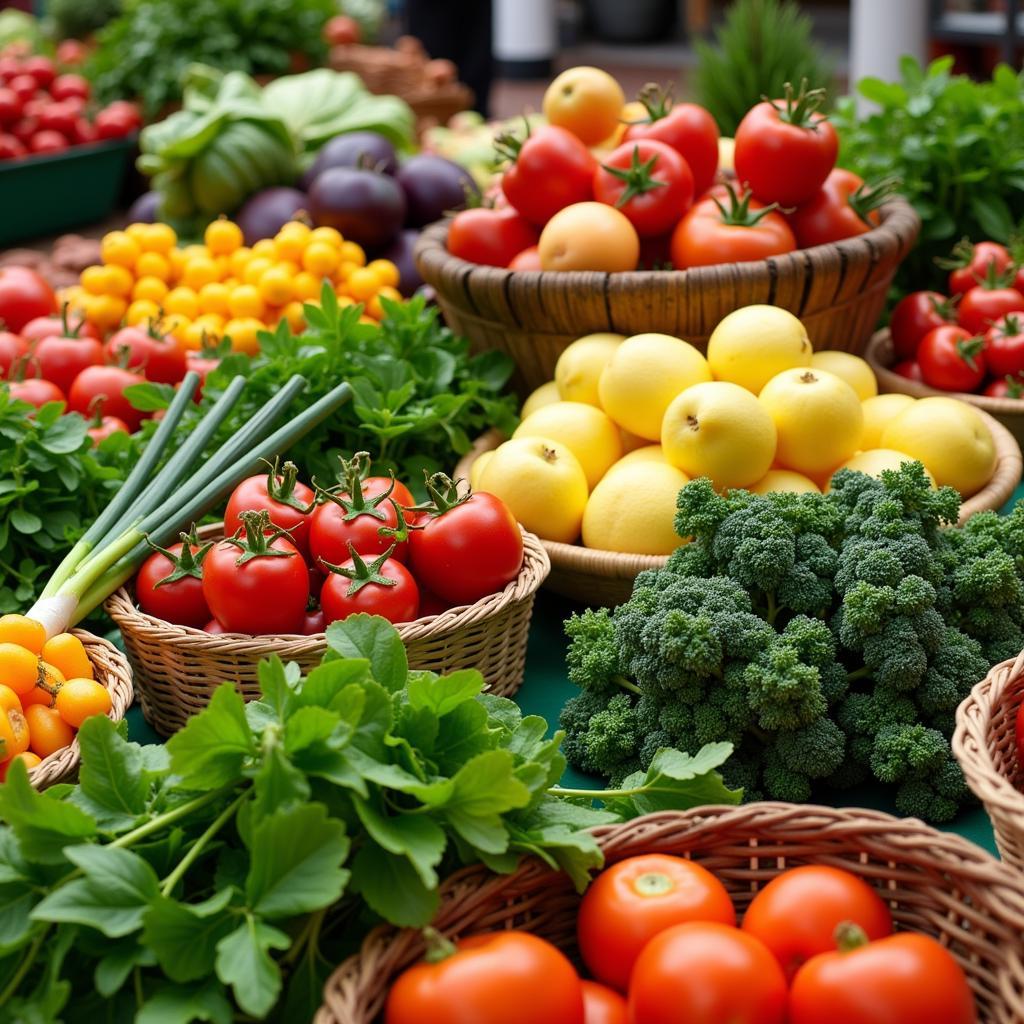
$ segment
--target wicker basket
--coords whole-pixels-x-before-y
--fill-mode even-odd
[[[131,670],[124,655],[108,641],[83,630],[72,631],[83,643],[93,668],[95,679],[104,685],[110,694],[112,706],[108,716],[115,721],[121,720],[132,702],[133,694]],[[76,776],[80,760],[80,750],[77,736],[69,746],[55,752],[42,760],[40,764],[29,772],[29,779],[34,787],[41,790],[60,782],[72,781]]]
[[[612,607],[626,601],[631,594],[636,576],[645,569],[663,567],[668,556],[627,554],[586,548],[580,545],[540,540],[550,558],[551,570],[545,585],[547,589],[578,602],[595,607],[602,606]],[[1012,496],[1021,479],[1024,462],[1019,444],[1003,425],[979,409],[993,435],[997,454],[997,464],[993,476],[985,488],[961,504],[960,523],[976,512],[1001,509]],[[471,467],[480,455],[497,447],[503,439],[498,431],[492,429],[477,439],[472,448],[458,463],[454,472],[456,478],[468,478]]]
[[[896,362],[889,330],[878,331],[872,338],[865,352],[865,358],[871,366],[878,380],[880,393],[904,393],[916,398],[947,396],[958,398],[995,418],[1009,430],[1019,443],[1024,443],[1024,399],[996,398],[970,393],[951,393],[932,388],[922,382],[910,380],[894,372],[889,368]]]
[[[861,353],[884,308],[887,291],[897,267],[915,243],[921,219],[904,200],[894,199],[883,208],[881,225],[857,237],[764,260],[672,271],[608,273],[588,272],[518,272],[473,264],[452,256],[447,249],[447,222],[425,229],[415,252],[423,280],[434,287],[449,327],[470,339],[475,350],[498,349],[510,354],[519,368],[514,383],[524,395],[552,378],[559,354],[575,339],[591,332],[610,331],[628,335],[651,331],[682,337],[703,350],[714,327],[731,311],[750,304],[772,304],[790,310],[802,320],[816,349],[838,349]]]
[[[984,680],[976,685],[969,696],[959,707],[952,746],[969,786],[982,802],[993,823],[997,845],[1004,861],[1024,872],[1024,764],[1019,760],[1015,738],[1015,722],[1018,709],[1024,702],[1024,652],[1016,658],[993,667]]]
[[[1024,1019],[1024,880],[976,847],[957,836],[938,832],[914,819],[901,820],[878,812],[761,802],[737,808],[702,808],[687,812],[667,812],[596,830],[609,863],[649,851],[683,855],[702,863],[722,880],[742,913],[760,887],[790,866],[812,863],[842,867],[874,884],[891,906],[897,927],[930,933],[947,945],[965,969],[977,1002],[981,1024],[1020,1024]],[[434,926],[451,937],[504,928],[527,928],[574,954],[577,897],[566,876],[530,859],[511,875],[497,876],[480,867],[462,870],[445,883]],[[370,1024],[378,1020],[390,985],[400,972],[418,960],[424,948],[420,931],[382,927],[369,934],[359,954],[345,961],[328,979],[316,1024]]]
[[[139,611],[129,590],[122,587],[106,601],[105,608],[122,632],[144,717],[161,735],[169,735],[184,725],[190,715],[204,708],[217,685],[230,680],[247,700],[259,697],[257,670],[259,661],[275,653],[286,661],[297,661],[305,672],[318,665],[326,648],[325,635],[299,636],[250,636],[239,634],[214,635],[194,628],[170,624]],[[523,680],[528,633],[535,593],[551,569],[547,553],[536,537],[524,531],[524,563],[518,577],[503,590],[472,604],[396,626],[406,646],[410,667],[444,673],[475,667],[483,674],[489,691],[507,697],[517,692]],[[221,523],[199,530],[202,539],[222,538]]]

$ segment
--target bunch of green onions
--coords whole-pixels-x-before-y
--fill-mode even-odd
[[[258,470],[261,461],[273,458],[329,416],[352,396],[351,387],[344,382],[274,431],[275,422],[307,383],[301,375],[293,376],[278,393],[212,455],[203,461],[204,451],[244,390],[245,378],[236,376],[183,444],[157,470],[185,410],[193,400],[200,380],[197,374],[189,372],[137,464],[109,504],[56,569],[28,616],[44,624],[48,637],[63,632],[89,614],[132,575],[151,550],[149,542],[164,546],[226,496],[242,479]]]

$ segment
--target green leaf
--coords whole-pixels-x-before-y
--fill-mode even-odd
[[[278,808],[305,802],[310,796],[310,787],[304,773],[293,765],[280,745],[274,745],[265,753],[261,764],[254,777],[254,786],[256,797],[254,809],[257,813],[267,814]]]
[[[78,739],[82,752],[82,761],[79,776],[79,788],[71,796],[72,802],[84,797],[80,806],[92,814],[102,828],[116,830],[130,827],[146,809],[146,802],[149,786],[140,745],[129,742],[118,733],[116,725],[108,717],[96,715],[86,720],[79,729]]]
[[[403,688],[406,684],[408,673],[408,662],[405,648],[394,626],[383,617],[358,614],[330,624],[326,632],[328,647],[344,658],[364,658],[369,661],[373,678],[388,691],[393,693]]]
[[[968,204],[988,238],[1001,242],[1008,241],[1015,228],[1014,220],[1006,201],[999,195],[991,192],[977,191],[968,196]]]
[[[290,755],[307,748],[317,742],[326,740],[333,735],[342,723],[340,715],[323,707],[311,706],[300,708],[290,715],[285,724],[285,749]],[[346,742],[351,732],[350,729],[347,734],[341,734]]]
[[[256,754],[252,733],[246,720],[243,700],[230,684],[225,683],[215,690],[208,707],[192,717],[181,730],[171,737],[167,744],[171,757],[171,769],[181,777],[181,786],[186,789],[199,790],[213,790],[238,780],[246,759]]]
[[[357,853],[352,866],[352,888],[361,894],[371,909],[391,923],[405,927],[423,927],[431,921],[439,905],[439,897],[436,889],[426,885],[408,858],[391,853],[368,841]]]
[[[35,895],[21,883],[8,883],[0,887],[0,955],[22,944],[29,934],[32,928],[30,913],[36,901]]]
[[[146,382],[146,383],[130,385],[123,390],[124,395],[135,409],[146,412],[151,412],[167,409],[174,397],[174,389],[171,385]]]
[[[143,1006],[135,1018],[135,1024],[191,1024],[196,1021],[212,1022],[212,1024],[230,1024],[234,1019],[233,1008],[216,983],[212,982],[201,988],[177,986],[166,986],[159,989]]]
[[[224,912],[232,897],[233,889],[222,889],[203,904],[192,906],[161,896],[149,907],[144,916],[142,941],[153,950],[164,973],[172,980],[178,982],[194,981],[210,973],[218,944],[235,927],[236,919]]]
[[[10,515],[10,521],[12,526],[18,531],[23,534],[29,535],[37,533],[42,527],[43,523],[39,516],[21,508],[16,508],[11,510]]]
[[[284,720],[287,709],[301,677],[301,671],[298,665],[294,663],[284,664],[278,655],[274,653],[259,662],[257,669],[260,688],[264,703],[274,710],[279,720]]]
[[[360,820],[370,836],[381,846],[391,853],[407,857],[426,886],[434,889],[438,883],[436,868],[443,856],[447,843],[444,831],[436,822],[427,816],[397,813],[390,815],[381,813],[364,800],[356,798],[352,801]]]
[[[406,691],[410,706],[416,709],[428,709],[439,717],[448,714],[461,704],[472,699],[483,690],[484,680],[479,671],[466,669],[454,672],[445,677],[437,677],[432,674],[420,674],[410,680]]]
[[[354,695],[361,692],[359,684],[371,680],[369,660],[361,659],[328,661],[312,670],[304,681],[298,694],[297,703],[302,706],[313,706],[336,710],[346,718],[356,709],[352,701],[357,701],[361,711],[362,699]],[[352,724],[358,721],[358,714]]]
[[[285,933],[247,914],[245,921],[217,943],[215,965],[218,978],[226,985],[231,986],[235,1000],[241,1009],[252,1016],[263,1017],[275,1004],[280,994],[282,985],[280,969],[268,951],[272,949],[282,950],[290,947],[291,941]]]
[[[151,950],[141,947],[133,938],[116,945],[97,962],[94,974],[94,983],[98,994],[108,999],[116,994],[123,986],[135,966],[153,966],[156,962]]]

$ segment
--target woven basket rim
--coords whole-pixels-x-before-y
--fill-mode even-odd
[[[144,630],[166,642],[176,638],[188,641],[190,648],[210,653],[243,651],[252,655],[277,653],[285,658],[323,649],[326,644],[326,634],[252,635],[235,633],[211,634],[197,628],[169,623],[140,611],[126,585],[122,586],[106,600],[104,607],[121,629]],[[492,618],[509,606],[523,601],[535,593],[550,573],[551,563],[547,552],[538,538],[522,528],[524,554],[522,567],[517,577],[499,592],[489,595],[470,605],[458,606],[439,613],[395,626],[403,641],[434,639],[456,630]],[[199,532],[200,539],[223,537],[223,522],[202,528]]]

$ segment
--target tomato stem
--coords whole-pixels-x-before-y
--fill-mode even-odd
[[[202,580],[202,563],[210,549],[214,546],[213,540],[202,544],[197,535],[194,522],[189,531],[180,533],[182,548],[180,555],[176,555],[169,550],[154,543],[146,536],[146,542],[151,549],[164,555],[173,565],[172,571],[156,583],[155,587],[167,585],[189,576]]]
[[[763,97],[778,113],[780,121],[801,128],[816,130],[817,122],[825,116],[817,111],[826,98],[826,90],[822,88],[808,89],[808,78],[803,78],[796,96],[791,82],[786,82],[784,87],[785,95],[783,105],[767,97]]]
[[[450,510],[468,501],[471,496],[471,491],[467,483],[465,493],[460,494],[459,488],[463,481],[458,479],[454,480],[441,471],[430,475],[424,470],[425,485],[429,498],[427,502],[414,506],[410,511],[427,514],[432,518],[438,518]]]
[[[308,515],[316,506],[315,500],[307,504],[302,503],[294,494],[298,479],[298,467],[289,460],[279,469],[279,457],[276,455],[272,463],[268,460],[264,460],[270,468],[267,479],[267,493],[272,500],[295,509],[304,515]]]
[[[673,83],[663,87],[657,83],[651,82],[644,85],[637,96],[638,102],[642,104],[647,112],[648,119],[627,123],[631,124],[651,124],[668,116],[674,103]]]
[[[753,197],[751,191],[745,191],[741,199],[737,193],[735,187],[727,181],[724,186],[728,194],[730,203],[728,210],[716,196],[711,196],[721,215],[723,224],[728,225],[746,227],[754,227],[763,219],[780,208],[776,202],[756,211],[750,211],[750,204]]]
[[[848,198],[848,204],[861,221],[868,226],[875,226],[870,218],[871,213],[876,211],[892,197],[899,183],[899,179],[895,177],[887,177],[873,184],[864,183],[855,190]]]
[[[319,498],[323,501],[330,501],[342,508],[344,512],[343,521],[348,522],[362,515],[368,515],[381,521],[386,521],[386,514],[378,507],[391,497],[395,484],[394,473],[390,473],[390,485],[386,490],[370,498],[365,497],[363,482],[370,469],[370,454],[365,451],[355,452],[350,460],[340,459],[340,468],[338,483],[328,488],[321,487],[313,479],[313,484]]]
[[[638,144],[633,146],[630,168],[621,169],[605,164],[601,165],[603,169],[617,179],[625,183],[626,188],[615,204],[615,209],[621,209],[633,199],[657,188],[666,186],[667,182],[656,180],[652,172],[659,159],[657,152],[648,161],[641,161]]]
[[[426,947],[423,959],[428,963],[438,963],[453,956],[457,951],[457,945],[430,925],[422,929],[422,934]]]
[[[346,597],[351,597],[368,584],[375,583],[382,586],[395,587],[399,581],[381,575],[380,570],[396,549],[397,544],[393,543],[388,549],[369,564],[358,553],[351,541],[347,541],[347,546],[353,566],[349,568],[323,561],[322,565],[330,571],[349,579],[351,583],[346,592]]]
[[[851,952],[868,944],[868,937],[863,929],[853,921],[842,921],[835,927],[834,936],[838,951],[845,953]]]
[[[288,551],[277,549],[272,546],[277,539],[284,536],[291,542],[293,536],[288,529],[273,524],[268,509],[244,511],[240,513],[241,525],[233,537],[225,538],[225,542],[238,548],[241,553],[235,562],[235,566],[241,566],[254,559],[262,557],[290,557],[297,555],[297,551]]]

